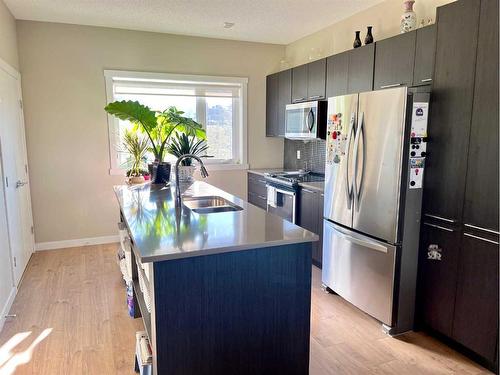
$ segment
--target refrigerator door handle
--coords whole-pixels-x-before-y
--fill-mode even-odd
[[[384,253],[387,253],[388,251],[387,247],[382,244],[378,242],[365,237],[366,236],[359,235],[354,232],[349,231],[349,233],[342,228],[336,225],[329,223],[338,234],[342,237],[348,241],[359,245],[365,247]]]
[[[352,206],[352,199],[353,191],[352,180],[349,184],[349,168],[350,152],[350,148],[352,139],[352,135],[355,127],[355,116],[356,116],[355,112],[352,112],[351,115],[349,128],[348,133],[347,141],[346,160],[345,177],[346,191],[348,206],[347,208],[350,210]]]
[[[363,185],[365,159],[364,146],[365,148],[364,129],[364,112],[361,112],[358,128],[355,139],[354,146],[355,153],[354,160],[355,169],[353,183],[354,189],[354,193],[356,205],[356,210],[359,211],[359,202]],[[357,186],[358,168],[359,146],[359,139],[362,137],[363,146],[361,147],[363,148],[362,157],[363,157],[359,187]]]

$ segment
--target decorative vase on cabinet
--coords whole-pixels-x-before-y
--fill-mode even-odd
[[[360,35],[360,31],[355,31],[355,39],[353,43],[353,47],[356,48],[361,47],[362,43],[361,42]]]
[[[417,18],[416,14],[413,10],[413,4],[416,2],[413,0],[404,0],[403,5],[404,13],[402,14],[401,19],[400,29],[401,33],[405,33],[416,29],[417,25]]]
[[[367,45],[373,43],[374,39],[373,40],[372,30],[373,26],[367,26],[367,34],[364,41],[365,45]]]

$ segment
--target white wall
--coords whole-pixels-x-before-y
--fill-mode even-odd
[[[0,58],[13,67],[19,70],[19,64],[17,44],[16,27],[16,22],[14,18],[2,0],[0,0]]]
[[[106,115],[103,109],[106,103],[103,70],[108,69],[248,77],[248,159],[251,167],[282,167],[283,140],[265,137],[265,76],[276,69],[285,51],[285,46],[223,40],[84,26],[25,21],[18,21],[19,56],[23,81],[24,105],[36,243],[114,235],[119,211],[112,190],[112,185],[124,183],[122,176],[109,176],[108,135]],[[212,171],[209,182],[239,196],[246,197],[246,174],[242,171]]]
[[[292,67],[308,62],[311,48],[321,52],[321,58],[351,49],[354,38],[354,34],[356,30],[361,30],[361,40],[363,41],[366,34],[367,26],[373,26],[373,32],[375,41],[387,38],[396,35],[400,32],[400,18],[403,12],[402,6],[403,0],[387,0],[330,26],[287,45],[286,50],[286,58]],[[436,8],[454,0],[417,0],[414,7],[419,23],[421,19],[432,19],[434,24],[435,20]]]

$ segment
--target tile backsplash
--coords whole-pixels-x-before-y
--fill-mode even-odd
[[[325,165],[326,143],[324,140],[300,141],[285,139],[284,150],[284,168],[292,170],[305,169],[318,173],[325,173]],[[300,159],[297,159],[297,151],[300,150]]]

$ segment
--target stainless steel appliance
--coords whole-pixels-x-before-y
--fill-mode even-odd
[[[300,187],[299,183],[303,182],[324,181],[324,175],[310,172],[300,171],[287,171],[283,172],[276,172],[266,173],[265,176],[267,188],[267,211],[284,218],[293,223],[296,223],[297,219],[297,200]]]
[[[325,285],[356,306],[382,322],[386,331],[391,335],[413,329],[422,188],[425,160],[426,136],[429,96],[427,92],[413,92],[405,87],[328,98],[327,148],[325,178],[324,232],[322,281]]]
[[[285,122],[285,137],[291,139],[303,140],[319,138],[325,139],[327,103],[326,101],[313,101],[309,102],[286,105]]]

